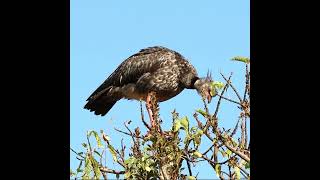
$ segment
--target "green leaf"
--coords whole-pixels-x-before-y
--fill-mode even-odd
[[[217,89],[215,88],[219,89],[222,89],[224,87],[224,83],[223,83],[219,81],[215,81],[211,83],[211,88]]]
[[[101,175],[101,173],[99,167],[99,163],[91,156],[90,155],[90,159],[93,165],[93,170],[97,180],[98,179],[99,179]]]
[[[114,161],[117,162],[116,150],[113,148],[114,147],[109,144],[108,147],[110,152],[112,156]]]
[[[101,145],[101,140],[97,132],[92,130],[92,132],[91,130],[88,134],[88,138],[89,137],[93,134],[97,142],[99,148],[103,148],[102,143]]]
[[[203,135],[203,132],[200,128],[197,132],[197,135]]]
[[[126,172],[124,175],[124,179],[126,179],[130,178],[131,174],[130,172]]]
[[[84,179],[90,179],[89,175],[90,175],[92,165],[91,167],[91,164],[90,159],[88,154],[85,159],[85,165],[82,177]]]
[[[193,141],[194,139],[195,146],[199,146],[201,142],[201,135],[198,135],[194,136]]]
[[[193,127],[189,130],[193,133],[197,131],[196,130],[199,128],[195,127]]]
[[[221,165],[220,164],[216,164],[215,167],[215,169],[217,177],[219,177],[221,173]]]
[[[250,162],[248,162],[245,164],[245,168],[248,169],[250,168]]]
[[[237,166],[233,168],[235,169],[234,170],[236,175],[236,179],[239,180],[240,180],[240,170]]]
[[[201,109],[197,109],[199,110],[197,110],[195,111],[199,113],[203,116],[206,116],[208,114],[206,112]]]
[[[217,139],[215,137],[212,142],[213,144],[217,143]]]
[[[134,161],[134,157],[131,157],[123,162],[126,164],[129,164],[133,162]]]
[[[229,158],[231,156],[232,152],[232,150],[231,152],[228,148],[226,151],[226,153],[228,156]]]
[[[86,143],[82,143],[82,146],[85,148],[87,148],[87,144]]]
[[[250,63],[250,59],[246,57],[238,56],[235,57],[230,60],[243,62],[247,64]]]
[[[193,176],[187,176],[187,180],[195,180],[197,179]]]
[[[180,119],[180,123],[187,132],[189,131],[189,121],[187,117],[183,117],[185,118]]]
[[[193,155],[198,158],[201,158],[202,156],[202,155],[199,151],[195,151],[194,153],[193,151]]]
[[[148,166],[147,167],[146,165],[145,170],[149,172],[151,171],[151,168]]]
[[[179,120],[175,120],[174,123],[174,130],[172,131],[176,132],[181,128],[181,124]]]

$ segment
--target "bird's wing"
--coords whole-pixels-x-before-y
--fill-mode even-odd
[[[109,88],[113,86],[121,86],[125,85],[129,83],[133,83],[137,82],[142,75],[146,73],[152,73],[159,69],[161,65],[162,58],[166,54],[175,53],[167,48],[159,47],[151,47],[149,48],[143,49],[139,52],[131,56],[121,63],[118,67],[100,86],[91,94],[87,100],[93,99],[108,91]]]
[[[179,77],[180,75],[179,70],[177,65],[170,62],[169,61],[170,66],[165,66],[158,69],[155,72],[151,73],[146,73],[140,78],[136,84],[137,88],[139,88],[141,92],[142,91],[146,90],[157,91],[173,91],[177,89],[179,85]]]

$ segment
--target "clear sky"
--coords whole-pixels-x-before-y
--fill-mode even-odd
[[[99,132],[101,128],[108,134],[116,147],[120,147],[121,138],[127,139],[127,147],[130,147],[130,139],[124,135],[114,130],[116,128],[123,129],[123,123],[129,119],[133,121],[130,125],[132,129],[138,126],[142,127],[140,120],[140,105],[138,101],[119,100],[106,116],[97,116],[83,108],[89,95],[112,73],[123,60],[143,48],[159,45],[178,51],[192,63],[200,76],[205,76],[208,70],[212,70],[213,79],[223,81],[219,71],[227,75],[233,71],[233,82],[236,87],[243,90],[244,70],[242,63],[230,61],[233,56],[250,56],[250,0],[244,0],[201,0],[197,1],[185,0],[164,0],[160,1],[140,0],[112,0],[71,0],[71,7],[70,57],[71,61],[70,80],[71,99],[70,136],[71,147],[77,151],[83,150],[81,143],[86,141],[86,130],[95,130]],[[171,113],[175,107],[181,116],[188,116],[191,124],[195,124],[192,116],[195,110],[203,107],[201,99],[195,90],[185,90],[177,96],[160,104],[160,118],[164,121],[163,125],[164,129],[171,127]],[[234,126],[239,112],[236,107],[228,102],[223,102],[221,113],[219,117],[221,127],[230,128]],[[198,174],[198,178],[217,178],[211,167],[203,163],[193,169],[193,173]],[[70,167],[75,170],[79,162],[71,152]],[[112,162],[112,158],[108,157],[107,164],[109,168],[120,168]],[[231,89],[226,93],[226,97],[235,97]],[[212,112],[216,104],[215,98],[209,106]],[[208,147],[211,143],[203,138],[203,147]],[[144,105],[145,116],[147,116],[145,106]]]

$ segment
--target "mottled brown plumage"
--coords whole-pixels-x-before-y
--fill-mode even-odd
[[[157,94],[157,98],[159,102],[165,101],[179,94],[184,89],[196,89],[201,96],[207,98],[209,102],[211,100],[209,84],[211,82],[211,78],[199,78],[195,69],[182,55],[174,51],[164,47],[157,46],[139,50],[141,51],[131,56],[121,63],[115,71],[93,92],[87,100],[88,101],[85,108],[95,112],[95,114],[104,116],[112,107],[117,101],[123,98],[130,99],[142,100],[146,101],[148,92],[154,92]]]

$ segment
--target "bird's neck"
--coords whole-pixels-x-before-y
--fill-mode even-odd
[[[188,89],[196,89],[196,87],[194,85],[196,81],[200,79],[199,77],[195,76],[196,77],[192,78],[190,83],[189,86],[185,87]]]

